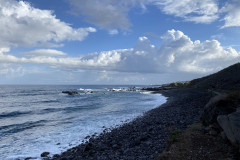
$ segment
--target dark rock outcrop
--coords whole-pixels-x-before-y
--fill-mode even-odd
[[[78,92],[74,91],[62,91],[62,93],[70,95],[75,95],[80,94]]]
[[[201,116],[201,121],[202,121],[204,125],[213,125],[220,129],[219,127],[220,127],[217,122],[217,117],[220,115],[227,115],[232,113],[235,112],[240,100],[240,92],[233,92],[227,95],[219,95],[212,98],[211,99],[204,108],[203,114]]]
[[[231,114],[227,115],[222,115],[217,117],[217,120],[222,129],[226,136],[232,144],[236,145],[240,145],[240,108],[235,112]]]
[[[41,155],[41,157],[48,157],[50,153],[51,152],[43,152]]]
[[[214,129],[219,132],[217,133],[221,132],[222,137],[226,137],[231,143],[237,146],[240,145],[240,94],[239,90],[237,93],[236,91],[226,95],[219,95],[212,98],[204,108],[204,111],[201,117],[203,124],[211,127],[211,129]]]

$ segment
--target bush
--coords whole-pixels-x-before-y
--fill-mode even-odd
[[[172,133],[169,139],[170,142],[176,142],[178,139],[181,132],[180,130],[175,130],[173,131],[172,132]]]

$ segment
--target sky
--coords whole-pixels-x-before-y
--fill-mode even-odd
[[[178,81],[185,81],[211,74],[240,61],[240,0],[234,0],[162,0],[21,0],[0,0],[0,84],[116,84],[142,84],[147,85],[168,83]]]

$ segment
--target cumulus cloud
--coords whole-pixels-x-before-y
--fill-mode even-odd
[[[74,40],[81,41],[87,37],[90,32],[96,32],[96,29],[91,27],[85,28],[78,28],[74,29],[68,24],[56,18],[52,11],[48,10],[42,10],[32,7],[29,3],[22,1],[10,0],[6,1],[0,0],[0,28],[1,32],[0,37],[0,47],[23,46],[33,46],[47,44],[54,42],[57,43],[66,40],[70,40],[68,41]]]
[[[152,2],[160,8],[165,14],[174,15],[174,16],[183,18],[186,21],[190,21],[198,23],[210,23],[218,19],[218,6],[216,0],[200,0],[202,1],[196,0],[180,0],[182,1],[176,0],[152,0]]]
[[[160,73],[177,74],[181,73],[204,74],[212,73],[239,61],[240,59],[240,53],[231,47],[226,48],[222,46],[218,40],[207,40],[203,42],[198,41],[193,41],[186,35],[183,32],[174,30],[168,30],[162,37],[162,42],[160,46],[154,46],[147,37],[140,37],[134,48],[108,51],[104,51],[99,53],[93,53],[76,57],[65,57],[59,58],[52,55],[36,57],[25,57],[27,56],[17,57],[7,53],[7,49],[2,49],[0,56],[0,63],[25,64],[38,64],[47,65],[55,68],[79,70],[89,70],[106,71],[127,72],[150,73]]]
[[[221,9],[221,12],[226,13],[226,14],[223,19],[225,22],[225,24],[220,28],[233,27],[239,27],[240,25],[240,1],[238,0],[231,0],[230,2],[232,3],[227,2],[225,6]]]
[[[164,54],[171,61],[167,61],[167,68],[171,70],[176,70],[184,72],[201,73],[208,73],[213,72],[232,64],[238,62],[240,58],[240,53],[235,50],[236,49],[230,48],[225,48],[221,45],[219,41],[215,40],[207,40],[203,42],[198,41],[193,41],[186,35],[182,31],[169,30],[163,37],[163,44],[160,48],[159,52]]]

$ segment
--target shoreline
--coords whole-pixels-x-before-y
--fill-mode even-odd
[[[167,102],[153,109],[146,112],[143,116],[139,117],[128,123],[122,125],[113,129],[109,132],[102,132],[99,136],[90,138],[89,142],[83,143],[64,152],[59,155],[54,155],[52,159],[57,160],[63,159],[67,160],[74,159],[144,159],[155,159],[165,148],[167,143],[167,139],[172,130],[178,129],[183,130],[189,125],[198,121],[205,105],[211,97],[205,90],[185,89],[173,89],[171,90],[166,90],[156,91],[167,98]]]

